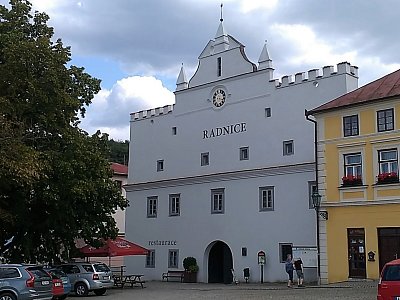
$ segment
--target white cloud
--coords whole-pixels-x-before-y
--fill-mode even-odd
[[[81,127],[91,134],[99,130],[109,134],[112,138],[124,140],[129,138],[129,121],[130,113],[143,110],[164,106],[175,102],[174,94],[162,85],[161,81],[153,77],[147,76],[143,77],[139,76],[132,76],[120,80],[113,86],[111,90],[101,90],[94,98],[91,105],[87,109],[86,117],[82,120]]]

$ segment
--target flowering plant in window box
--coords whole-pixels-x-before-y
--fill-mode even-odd
[[[355,176],[353,175],[350,175],[342,177],[342,186],[356,186],[361,185],[363,184],[362,179],[363,178],[359,175]]]
[[[398,172],[385,172],[387,173],[382,173],[377,176],[377,183],[380,184],[391,183],[395,183],[399,182],[399,177],[397,173]]]

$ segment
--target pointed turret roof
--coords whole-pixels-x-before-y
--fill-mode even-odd
[[[215,38],[216,40],[219,37],[223,36],[227,36],[227,33],[223,25],[223,21],[221,21],[219,25],[218,29],[216,33]]]
[[[272,67],[272,61],[269,56],[266,43],[265,43],[262,50],[258,61],[259,65],[259,69],[273,68]]]
[[[184,83],[188,83],[188,82],[184,68],[183,64],[182,64],[179,75],[178,76],[176,84],[178,85]]]
[[[309,115],[325,111],[344,107],[354,105],[375,101],[377,101],[393,97],[397,97],[400,96],[400,69],[372,82],[342,96],[335,99],[312,110],[307,113]]]

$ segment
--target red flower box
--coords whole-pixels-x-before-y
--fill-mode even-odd
[[[342,186],[358,186],[363,184],[362,180],[362,176],[359,175],[355,176],[353,175],[350,175],[342,177]]]
[[[397,173],[398,172],[388,172],[386,173],[382,173],[377,176],[377,183],[379,184],[394,183],[398,183],[399,181],[399,177]]]

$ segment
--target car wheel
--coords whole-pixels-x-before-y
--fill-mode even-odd
[[[104,288],[100,289],[94,290],[94,293],[98,296],[104,295],[106,291],[106,290],[107,289]]]
[[[88,290],[87,286],[83,283],[77,283],[75,286],[75,292],[77,296],[87,296],[89,291]]]
[[[1,294],[0,296],[0,300],[15,300],[17,299],[15,295],[11,293],[6,292],[6,293]]]

